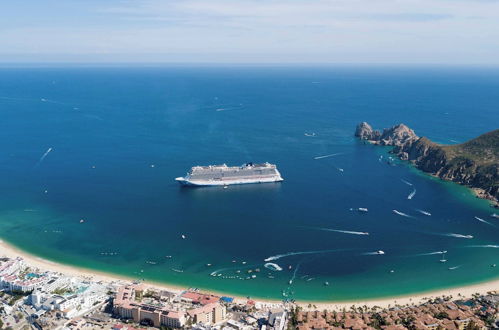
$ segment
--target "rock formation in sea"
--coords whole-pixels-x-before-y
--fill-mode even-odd
[[[419,169],[443,179],[459,183],[474,188],[479,197],[494,200],[498,208],[499,204],[499,129],[489,132],[462,144],[452,145],[443,145],[435,143],[424,137],[418,137],[413,130],[403,124],[398,125],[385,129],[381,132],[373,129],[368,123],[364,122],[358,125],[355,132],[355,136],[375,144],[395,147],[391,151],[401,159],[409,161]]]

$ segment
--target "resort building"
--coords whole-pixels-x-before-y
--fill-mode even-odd
[[[217,303],[222,299],[218,296],[213,295],[209,294],[204,294],[199,292],[193,291],[185,291],[180,295],[180,299],[181,301],[193,304],[205,305],[213,303]]]
[[[216,324],[225,320],[226,316],[226,307],[217,302],[206,304],[200,307],[188,310],[187,313],[192,318],[194,325],[195,323],[212,324]]]
[[[124,319],[132,319],[136,322],[150,325],[156,327],[164,326],[174,328],[180,328],[184,326],[186,322],[185,312],[179,311],[175,311],[170,309],[165,306],[159,306],[142,303],[137,297],[138,292],[141,296],[144,289],[141,285],[127,285],[119,288],[113,303],[113,310],[114,314]]]

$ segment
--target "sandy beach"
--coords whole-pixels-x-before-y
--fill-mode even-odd
[[[345,308],[349,309],[352,305],[361,306],[388,308],[398,305],[417,305],[427,301],[429,299],[445,296],[451,296],[455,299],[462,297],[470,297],[475,294],[484,294],[495,291],[499,291],[499,279],[491,281],[457,288],[445,289],[404,296],[366,300],[359,299],[354,301],[326,302],[298,301],[296,304],[306,310],[333,310],[340,311]],[[47,270],[61,273],[71,276],[85,277],[95,281],[114,282],[129,282],[136,279],[96,271],[62,264],[43,259],[27,253],[6,242],[0,240],[0,256],[5,256],[11,258],[22,257],[26,263],[41,270]],[[144,285],[160,289],[178,293],[188,288],[183,287],[166,285],[161,283],[149,282],[146,281]],[[280,305],[281,301],[273,300],[255,299],[258,305],[271,307]],[[235,301],[239,303],[245,303],[248,299],[244,297],[235,297]],[[214,294],[223,295],[224,293],[207,290],[201,290],[204,292],[209,292]]]

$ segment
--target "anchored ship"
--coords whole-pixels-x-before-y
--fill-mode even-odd
[[[192,167],[185,177],[178,177],[174,179],[183,185],[194,186],[223,186],[237,184],[262,183],[279,182],[284,180],[274,164],[272,164],[265,162],[267,163],[260,164],[248,163],[241,166],[236,166],[230,167],[225,164],[221,165],[199,166]]]

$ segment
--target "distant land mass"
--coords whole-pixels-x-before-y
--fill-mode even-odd
[[[356,126],[355,136],[374,144],[394,147],[392,151],[401,159],[410,161],[419,169],[445,180],[452,181],[472,188],[476,193],[478,197],[488,199],[495,203],[495,208],[499,207],[499,129],[486,133],[464,143],[453,145],[443,145],[435,143],[425,137],[418,137],[413,130],[402,123],[382,131],[375,130],[365,121]]]

